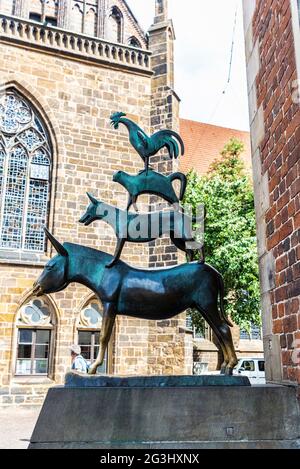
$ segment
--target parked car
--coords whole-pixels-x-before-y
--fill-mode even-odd
[[[265,362],[264,358],[242,357],[244,358],[240,358],[236,367],[234,370],[234,374],[238,374],[240,375],[247,376],[252,384],[265,384]]]

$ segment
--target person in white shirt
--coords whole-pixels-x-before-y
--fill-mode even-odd
[[[70,348],[72,360],[72,370],[82,373],[87,373],[88,371],[88,367],[86,362],[84,358],[82,357],[81,352],[81,348],[79,345],[73,344]]]

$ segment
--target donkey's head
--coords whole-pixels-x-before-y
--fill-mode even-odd
[[[68,266],[69,260],[68,253],[64,246],[58,242],[50,232],[45,227],[44,229],[47,237],[58,253],[58,254],[49,261],[46,265],[43,271],[33,286],[33,293],[37,296],[41,296],[44,294],[54,293],[63,290],[68,284],[67,278],[68,272]]]
[[[86,226],[90,225],[95,219],[97,215],[97,208],[99,203],[98,202],[96,198],[94,197],[89,193],[87,193],[87,195],[91,202],[86,211],[84,215],[80,218],[79,223],[81,223],[85,225]]]

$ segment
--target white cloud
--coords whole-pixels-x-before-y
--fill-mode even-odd
[[[242,16],[242,0],[173,0],[169,0],[169,15],[173,20],[177,39],[175,45],[175,89],[181,98],[181,117],[239,129],[249,130],[244,44]],[[143,27],[147,30],[153,20],[154,12],[154,0],[126,0]],[[229,69],[230,54],[235,12],[238,6],[238,17],[235,40],[231,79],[230,83],[226,89],[226,93],[222,94],[226,85]]]

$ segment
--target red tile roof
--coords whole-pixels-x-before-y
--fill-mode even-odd
[[[242,141],[245,146],[245,151],[243,154],[243,159],[249,171],[251,168],[251,156],[250,133],[243,131],[225,128],[199,122],[184,119],[180,119],[180,134],[185,144],[185,154],[181,159],[180,170],[186,174],[190,169],[194,169],[201,175],[206,174],[211,164],[216,158],[220,157],[220,153],[223,149],[225,144],[233,137]]]

